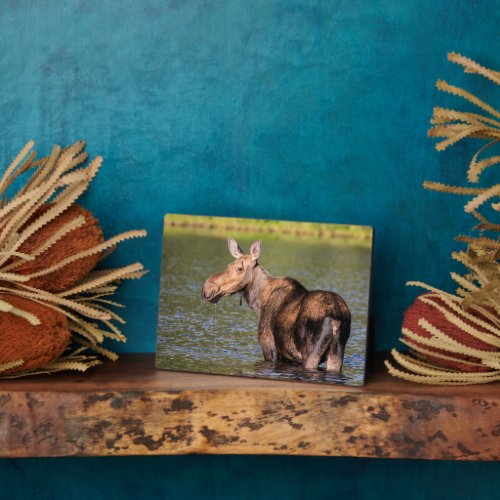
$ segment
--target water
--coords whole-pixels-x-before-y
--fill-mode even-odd
[[[300,365],[282,363],[275,365],[264,361],[257,337],[257,317],[245,302],[240,307],[240,296],[225,297],[215,306],[201,299],[201,289],[206,278],[224,269],[233,259],[228,252],[225,238],[180,232],[170,233],[164,238],[157,353],[157,366],[164,369],[289,380],[362,385],[364,379],[368,292],[371,257],[371,250],[367,247],[344,244],[335,245],[331,243],[308,239],[292,241],[275,236],[243,235],[236,238],[247,253],[251,243],[258,238],[264,239],[260,264],[274,276],[289,276],[299,280],[307,289],[319,289],[335,291],[345,299],[351,309],[352,319],[351,334],[346,349],[342,374],[329,373],[321,367],[318,371],[303,371]]]

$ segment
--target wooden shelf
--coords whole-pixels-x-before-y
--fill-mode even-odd
[[[60,374],[0,382],[0,457],[175,454],[198,453],[229,454],[279,454],[469,460],[500,460],[500,384],[453,388],[424,386],[400,381],[387,375],[380,359],[375,361],[366,386],[357,388],[172,372],[155,370],[153,354],[124,355],[117,363],[107,363],[84,374]]]

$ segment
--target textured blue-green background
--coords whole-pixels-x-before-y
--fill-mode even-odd
[[[99,216],[107,235],[136,226],[149,229],[149,240],[125,244],[113,258],[115,264],[141,259],[152,272],[139,283],[126,284],[120,296],[127,304],[127,351],[153,351],[155,344],[162,215],[167,212],[367,224],[376,227],[373,292],[376,349],[386,349],[396,344],[402,312],[417,292],[404,288],[405,280],[418,278],[449,289],[450,251],[456,247],[451,238],[472,224],[461,212],[461,200],[421,190],[424,178],[460,184],[474,146],[464,145],[438,155],[425,134],[434,104],[461,105],[456,98],[438,94],[433,83],[439,77],[477,92],[487,101],[499,102],[492,85],[446,62],[445,54],[453,49],[498,68],[499,2],[490,0],[326,1],[287,0],[29,1],[0,1],[0,163],[5,165],[28,139],[35,138],[40,152],[48,152],[53,143],[65,144],[86,137],[91,154],[103,154],[106,163],[84,201]],[[326,498],[340,496],[376,498],[380,496],[493,498],[494,464],[462,464],[336,459],[225,457],[163,457],[159,458],[1,461],[0,465],[0,497],[4,498],[84,498],[153,497],[308,498],[320,492]]]

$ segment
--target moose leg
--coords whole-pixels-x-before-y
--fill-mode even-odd
[[[328,371],[332,371],[341,372],[343,364],[345,345],[347,341],[347,337],[345,340],[341,334],[341,330],[342,322],[335,320],[331,321],[332,326],[333,340],[327,354],[326,368]]]
[[[305,348],[302,353],[303,359],[303,367],[307,370],[316,370],[321,362],[324,355],[329,349],[332,342],[332,332],[333,324],[337,321],[327,317],[322,322],[319,331],[310,332],[304,345]]]
[[[259,335],[258,339],[262,349],[263,355],[265,360],[275,362],[278,360],[277,354],[277,350],[275,344],[274,338],[272,332],[270,328],[259,328]]]

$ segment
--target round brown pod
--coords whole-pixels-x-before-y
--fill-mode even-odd
[[[78,253],[89,249],[103,242],[104,238],[98,221],[91,212],[78,205],[73,205],[64,212],[37,231],[24,242],[18,250],[23,253],[32,254],[67,223],[79,216],[83,216],[86,220],[83,225],[70,231],[63,236],[53,245],[39,255],[32,261],[27,261],[13,271],[23,275],[35,273],[52,266],[65,259]],[[93,269],[99,260],[101,254],[97,253],[77,260],[49,274],[30,279],[26,284],[33,287],[56,293],[67,289],[84,277]],[[48,204],[37,211],[26,224],[23,229],[32,223],[46,212],[52,206]]]
[[[0,299],[17,308],[34,314],[41,323],[35,326],[31,325],[26,319],[9,312],[0,312],[0,364],[8,363],[22,359],[24,363],[20,366],[0,373],[3,374],[34,369],[49,363],[59,357],[64,351],[70,341],[70,333],[65,315],[44,305],[13,295],[2,295]]]
[[[497,351],[495,347],[473,336],[462,328],[448,320],[439,307],[453,314],[450,307],[440,298],[428,293],[419,296],[411,306],[404,313],[403,327],[423,338],[432,338],[431,334],[419,324],[419,319],[425,319],[433,326],[454,340],[465,346],[486,351]],[[482,363],[480,359],[474,356],[456,353],[444,349],[427,346],[407,337],[403,332],[403,336],[410,345],[416,348],[421,347],[425,350],[444,355],[451,359],[447,359],[418,351],[419,355],[435,365],[464,372],[485,372],[493,369],[486,366],[475,366],[464,362]],[[460,319],[467,325],[482,333],[489,333],[486,329],[460,315]],[[476,312],[468,309],[467,314],[475,315],[484,322],[488,322],[487,318],[482,317]],[[421,298],[426,298],[430,300],[431,304],[422,301]]]

